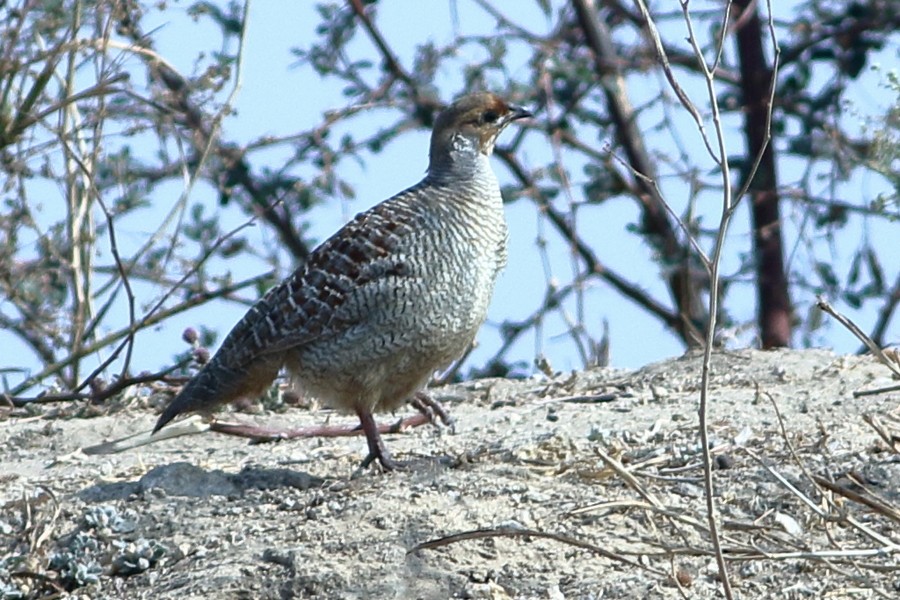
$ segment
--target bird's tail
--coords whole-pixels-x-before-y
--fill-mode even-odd
[[[219,406],[246,397],[257,397],[271,384],[281,367],[281,363],[273,358],[263,356],[254,361],[246,368],[231,368],[216,357],[188,382],[162,413],[154,426],[153,433],[157,432],[178,415],[182,413],[195,412],[210,412]]]

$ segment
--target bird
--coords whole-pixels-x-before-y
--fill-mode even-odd
[[[459,358],[470,346],[485,319],[498,275],[506,264],[508,231],[499,184],[489,162],[499,135],[513,122],[534,115],[488,91],[462,95],[437,115],[432,130],[427,171],[422,181],[361,213],[316,247],[295,271],[256,302],[228,334],[217,352],[168,404],[155,423],[154,434],[179,414],[190,412],[209,413],[228,402],[260,396],[284,368],[301,389],[331,407],[357,416],[369,447],[363,468],[377,460],[384,472],[405,466],[393,459],[381,437],[373,413],[393,410],[422,391],[434,374]]]

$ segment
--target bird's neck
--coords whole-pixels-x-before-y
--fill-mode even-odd
[[[466,182],[491,184],[497,184],[490,166],[489,157],[480,150],[477,141],[463,135],[456,134],[441,143],[432,145],[428,170],[428,178],[434,182],[445,182],[459,184]]]

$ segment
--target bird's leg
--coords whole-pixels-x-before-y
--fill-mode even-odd
[[[430,422],[436,424],[436,416],[446,426],[453,430],[455,421],[443,407],[441,404],[425,391],[418,391],[409,401],[409,403],[427,417]]]
[[[219,433],[250,439],[251,443],[266,443],[301,438],[354,436],[364,432],[361,424],[349,425],[326,425],[306,427],[295,429],[285,429],[213,420],[210,424],[210,430]],[[378,425],[378,433],[398,433],[407,429],[419,426],[432,421],[428,413],[423,410],[418,414],[399,420],[395,423]]]
[[[358,472],[368,467],[376,458],[384,471],[390,471],[402,469],[403,465],[394,460],[391,456],[381,437],[378,424],[375,421],[371,411],[364,408],[357,408],[357,414],[359,418],[362,429],[366,437],[369,449],[369,453],[362,463]]]

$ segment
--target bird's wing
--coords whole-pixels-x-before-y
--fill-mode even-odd
[[[415,209],[414,193],[411,189],[359,215],[313,251],[304,265],[259,300],[232,330],[223,343],[222,350],[231,349],[224,354],[233,356],[236,363],[246,364],[262,355],[280,352],[341,333],[364,319],[365,315],[356,310],[344,310],[347,304],[356,301],[361,290],[383,279],[409,276],[409,269],[398,247],[403,239],[417,233],[421,225],[421,213]]]

